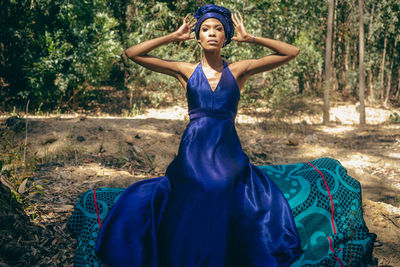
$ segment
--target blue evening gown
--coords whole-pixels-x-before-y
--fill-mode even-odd
[[[214,92],[211,88],[200,63],[187,82],[187,97],[190,121],[183,135],[179,148],[178,154],[168,167],[165,176],[141,181],[130,186],[120,197],[110,212],[100,231],[96,249],[97,256],[108,266],[133,266],[154,267],[159,266],[216,267],[231,266],[246,267],[289,266],[302,252],[299,236],[287,201],[276,185],[258,168],[250,163],[243,151],[235,127],[235,118],[240,95],[238,85],[226,62],[219,82]]]

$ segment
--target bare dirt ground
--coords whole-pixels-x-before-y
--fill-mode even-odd
[[[35,208],[33,223],[45,229],[46,234],[35,235],[30,255],[37,257],[36,265],[65,266],[72,266],[76,241],[71,237],[66,228],[66,223],[73,210],[73,206],[80,194],[94,187],[125,187],[137,181],[163,175],[166,168],[177,152],[180,138],[188,121],[185,107],[173,107],[168,109],[148,110],[142,115],[131,117],[96,117],[76,115],[62,115],[42,117],[28,116],[28,142],[31,156],[35,155],[40,163],[34,177],[26,186],[26,192]],[[334,123],[328,126],[321,125],[321,115],[297,114],[276,117],[269,109],[260,109],[249,112],[243,109],[237,118],[237,129],[244,150],[254,165],[283,164],[309,161],[321,157],[331,157],[339,160],[353,177],[360,181],[363,190],[364,216],[369,230],[377,234],[381,246],[374,248],[374,254],[379,260],[379,266],[400,266],[400,124],[389,123],[389,114],[400,111],[374,108],[367,108],[367,126],[361,127],[357,126],[358,114],[355,105],[348,103],[338,103],[331,111],[331,119]],[[41,193],[28,195],[38,184],[43,189]],[[24,131],[16,134],[22,139],[26,136]]]

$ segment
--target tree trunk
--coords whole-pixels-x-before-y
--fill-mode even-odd
[[[329,5],[327,25],[326,47],[325,52],[325,62],[324,85],[324,97],[323,120],[323,124],[325,125],[329,123],[329,93],[331,85],[331,64],[332,42],[332,28],[333,22],[334,4],[334,0],[329,0]]]
[[[337,14],[337,20],[336,24],[340,26],[337,27],[337,50],[338,52],[336,68],[338,69],[337,74],[336,86],[337,90],[341,92],[343,95],[346,94],[346,78],[348,66],[348,53],[347,49],[349,41],[349,25],[348,27],[349,22],[348,15],[349,11],[348,7],[347,0],[339,0],[337,4],[337,8],[335,9]]]
[[[384,48],[382,58],[380,69],[380,86],[382,87],[381,94],[381,98],[383,101],[384,95],[384,70],[386,54],[387,46],[387,38],[385,34],[384,41]]]
[[[396,92],[395,94],[395,98],[396,100],[400,100],[400,68],[398,65],[397,74],[397,81],[395,87]]]
[[[365,112],[364,97],[365,83],[364,62],[364,29],[363,4],[364,6],[363,1],[365,0],[359,0],[359,54],[359,97],[360,105],[359,109],[360,115],[360,125],[365,125],[366,123]]]
[[[353,50],[355,54],[352,58],[353,59],[352,62],[352,68],[350,69],[355,70],[357,69],[357,50],[358,52],[357,47],[357,42],[354,41],[353,44],[354,47]],[[353,92],[354,94],[354,91]]]
[[[337,12],[334,12],[333,16],[332,37],[332,42],[331,69],[331,88],[334,92],[335,91],[338,89],[337,79],[336,68],[336,48],[337,42],[336,38],[337,34]],[[337,1],[335,0],[334,2],[334,6],[333,10],[336,10],[337,6]],[[336,30],[333,32],[334,28]]]
[[[373,80],[373,75],[372,66],[371,66],[369,71],[368,78],[369,97],[371,103],[374,103],[375,101],[374,91]],[[375,4],[373,4],[372,9],[370,13],[369,29],[367,41],[367,46],[372,42],[370,41],[372,37],[373,29],[372,25],[373,25],[374,14],[375,8]]]
[[[389,71],[387,79],[386,94],[386,96],[384,102],[384,106],[386,106],[388,101],[390,97],[390,91],[392,84],[392,75],[393,71],[394,61],[396,54],[398,41],[396,39],[393,48],[393,52],[391,56],[391,62]]]
[[[303,94],[304,90],[304,77],[301,73],[298,78],[298,82],[299,94]]]
[[[375,4],[373,4],[372,9],[370,13],[369,31],[368,36],[368,43],[369,43],[372,37],[373,29],[372,24],[373,26],[373,21],[375,8]]]
[[[123,51],[122,60],[122,61],[124,65],[123,70],[124,68],[124,87],[129,89],[129,111],[132,112],[134,105],[134,95],[135,85],[131,83],[132,84],[129,84],[132,74],[129,70],[131,68],[128,63],[130,59],[127,58],[124,52]],[[132,0],[126,7],[126,27],[127,31],[132,31],[132,22],[134,18],[138,15],[138,11],[137,0]]]
[[[392,79],[392,70],[394,63],[394,57],[392,57],[389,71],[387,75],[387,79],[386,94],[383,105],[386,107],[390,96],[391,83]]]
[[[372,67],[371,67],[368,73],[368,85],[370,101],[372,103],[376,102],[375,101],[373,86],[374,85],[373,82],[373,74]]]
[[[351,59],[350,54],[350,40],[348,40],[345,45],[345,53],[344,66],[344,70],[345,70],[343,75],[344,77],[344,90],[345,94],[350,94],[351,90],[351,86],[349,82],[347,80],[347,74],[350,67],[349,68],[349,63]]]

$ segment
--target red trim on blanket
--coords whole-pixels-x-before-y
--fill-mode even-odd
[[[328,238],[330,246],[331,251],[334,252],[333,246],[333,242],[330,236],[328,236]],[[341,266],[342,267],[344,267],[345,266],[341,260],[336,256],[334,258],[338,261]],[[341,250],[341,248],[338,249]]]
[[[334,252],[333,246],[332,242],[333,243],[331,238],[329,235],[328,238],[330,246],[331,251]]]
[[[331,205],[331,225],[332,223],[333,234],[336,234],[336,230],[334,220],[334,205],[332,196],[330,192],[330,190],[327,184],[324,174],[312,164],[310,162],[306,162],[315,169],[321,176],[322,177],[326,188],[330,199]]]
[[[333,243],[331,237],[329,236],[328,238],[330,246],[331,251],[334,252],[333,245]],[[338,261],[341,266],[343,267],[345,266],[341,260],[336,256],[334,258]],[[340,247],[339,250],[341,250]]]
[[[310,162],[306,162],[315,169],[321,176],[322,177],[326,188],[330,199],[331,205],[331,223],[332,225],[333,233],[336,234],[336,230],[334,220],[334,206],[333,199],[326,181],[324,174],[312,164]],[[329,236],[328,238],[330,246],[331,251],[334,252],[333,245],[333,243],[331,237]],[[336,256],[334,258],[338,261],[341,266],[342,267],[344,267],[345,266],[341,260]]]
[[[337,257],[334,258],[340,263],[341,267],[345,267],[344,263]]]
[[[93,191],[94,202],[95,206],[95,210],[97,215],[97,219],[99,224],[99,228],[103,227],[102,226],[100,216],[99,214],[97,201],[96,194],[96,188],[94,188]]]

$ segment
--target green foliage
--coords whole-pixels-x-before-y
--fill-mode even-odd
[[[70,96],[74,91],[87,84],[96,85],[100,85],[109,79],[110,73],[114,63],[119,60],[122,51],[122,47],[115,29],[119,26],[118,22],[112,17],[102,10],[106,5],[100,1],[95,1],[94,3],[77,1],[70,1],[69,4],[65,3],[60,6],[61,11],[58,15],[59,19],[69,26],[62,29],[58,29],[53,32],[45,31],[45,41],[46,53],[35,61],[27,73],[30,87],[34,89],[32,93],[26,96],[24,96],[43,101],[47,99],[53,100],[61,98],[65,96]]]
[[[18,15],[20,21],[14,24],[21,24],[25,27],[14,31],[21,43],[27,45],[14,48],[20,50],[18,59],[21,66],[22,76],[26,84],[13,89],[19,99],[30,99],[34,106],[44,103],[46,108],[60,106],[76,92],[86,88],[89,84],[95,86],[103,84],[110,79],[110,73],[114,64],[120,60],[120,56],[123,50],[118,30],[119,22],[113,17],[106,0],[83,1],[71,0],[69,1],[33,1],[29,7],[19,2],[8,2],[8,8],[12,11],[22,13]],[[7,45],[13,46],[17,41],[10,40]],[[11,16],[18,16],[10,11]],[[28,23],[30,18],[34,23]]]
[[[316,87],[315,80],[316,76],[322,75],[323,67],[323,58],[322,53],[316,46],[311,32],[303,31],[299,35],[293,44],[299,48],[300,48],[300,53],[295,60],[290,63],[294,70],[294,76],[298,78],[300,93],[304,90],[312,90]],[[306,85],[308,82],[308,88]],[[301,87],[305,87],[302,90]]]
[[[207,3],[218,4],[242,13],[247,31],[250,33],[283,41],[296,45],[301,49],[300,55],[289,64],[263,75],[264,84],[257,79],[250,79],[245,88],[243,98],[247,103],[260,104],[254,97],[268,98],[271,105],[277,105],[290,95],[309,93],[320,95],[326,32],[327,2],[317,0],[295,1],[258,0],[174,1],[155,0],[151,2],[122,0],[116,1],[99,0],[39,1],[20,1],[4,0],[2,6],[4,15],[0,19],[0,29],[4,36],[0,54],[0,58],[5,59],[0,66],[0,96],[3,107],[10,110],[15,105],[21,109],[28,98],[36,110],[42,103],[41,110],[56,109],[60,110],[72,103],[71,99],[88,99],[90,94],[87,88],[105,85],[132,90],[133,99],[128,110],[146,105],[156,106],[161,103],[169,103],[165,91],[171,96],[182,95],[184,91],[174,78],[149,71],[135,63],[122,59],[123,50],[132,45],[173,32],[181,25],[183,17],[188,13],[194,13],[197,8]],[[373,85],[379,93],[386,85],[379,80],[384,40],[387,39],[385,74],[390,71],[390,58],[394,61],[393,69],[397,69],[399,62],[398,44],[400,40],[400,3],[395,0],[365,0],[366,52],[366,73],[373,76]],[[338,0],[336,7],[334,38],[335,60],[333,64],[340,87],[357,88],[357,74],[358,12],[355,4]],[[150,54],[167,59],[196,62],[201,59],[201,52],[195,40],[161,46]],[[233,42],[221,52],[232,62],[244,59],[261,57],[272,53],[266,47]]]
[[[400,123],[400,115],[396,112],[392,113],[394,114],[390,114],[390,117],[389,117],[392,123]]]
[[[358,70],[349,70],[346,74],[345,79],[346,77],[346,85],[347,83],[350,87],[352,91],[350,92],[354,95],[357,95],[357,90],[358,84],[357,86],[358,81],[358,77],[359,75],[357,71]]]

